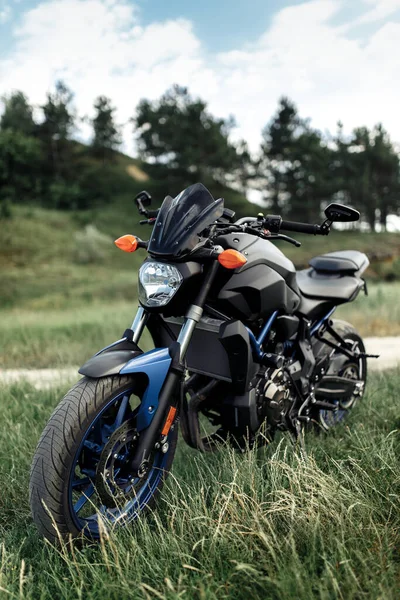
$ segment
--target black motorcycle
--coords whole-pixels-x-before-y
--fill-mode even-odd
[[[292,432],[297,438],[308,428],[328,430],[341,421],[364,393],[367,357],[362,339],[350,324],[330,318],[338,305],[353,301],[366,286],[361,276],[370,263],[365,255],[356,251],[331,252],[312,259],[309,268],[298,272],[273,242],[281,240],[300,246],[299,242],[280,232],[287,231],[326,236],[333,222],[358,221],[360,213],[347,206],[332,204],[325,209],[326,220],[320,225],[286,221],[275,215],[236,219],[233,211],[225,208],[223,199],[215,200],[202,184],[193,185],[175,197],[166,197],[159,211],[149,211],[150,196],[144,191],[135,199],[145,222],[154,226],[148,243],[130,234],[116,240],[116,245],[127,252],[145,248],[148,255],[139,271],[139,308],[132,325],[119,340],[97,353],[78,371],[84,376],[65,396],[52,415],[38,443],[31,472],[30,499],[33,517],[41,533],[52,541],[82,534],[92,539],[100,538],[102,527],[125,527],[153,503],[173,462],[178,436],[178,422],[186,444],[201,451],[209,451],[228,443],[240,450],[271,440],[277,430]],[[145,326],[150,331],[156,349],[144,353],[138,345]],[[204,431],[205,419],[210,428]]]

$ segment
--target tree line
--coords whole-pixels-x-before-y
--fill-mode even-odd
[[[311,126],[310,120],[301,117],[294,103],[289,98],[281,98],[275,113],[265,125],[259,150],[251,154],[245,141],[233,142],[231,134],[235,126],[234,118],[221,119],[211,115],[204,100],[192,97],[186,88],[174,86],[155,101],[141,100],[130,122],[137,152],[152,180],[162,194],[174,194],[194,182],[201,181],[213,190],[236,190],[244,196],[250,188],[260,190],[267,210],[288,218],[309,221],[318,220],[322,207],[332,200],[348,203],[361,210],[371,229],[379,223],[385,228],[388,214],[400,212],[400,166],[398,152],[381,123],[372,128],[359,127],[346,136],[340,123],[335,134],[324,134]],[[118,165],[119,150],[122,143],[121,127],[116,123],[114,106],[109,98],[100,95],[94,102],[93,118],[80,117],[75,110],[72,91],[61,80],[47,96],[45,104],[34,108],[22,91],[16,91],[2,98],[2,112],[0,120],[0,217],[9,215],[13,204],[34,203],[58,209],[87,209],[109,202],[124,190],[128,192],[131,182]],[[82,144],[76,141],[76,132],[82,122],[91,128],[90,143]]]

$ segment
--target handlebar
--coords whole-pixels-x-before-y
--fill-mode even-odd
[[[301,233],[317,235],[323,235],[326,233],[321,230],[321,226],[316,224],[307,224],[305,223],[282,220],[281,222],[280,229],[283,230]]]
[[[264,227],[272,233],[280,234],[278,233],[282,230],[315,235],[328,235],[330,228],[330,223],[327,219],[322,225],[314,224],[310,224],[283,220],[279,215],[267,215],[264,219],[261,214],[260,221]]]

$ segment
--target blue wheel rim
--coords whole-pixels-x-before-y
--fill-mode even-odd
[[[133,389],[128,389],[111,398],[86,430],[74,459],[69,479],[68,494],[69,509],[76,527],[89,537],[100,538],[99,516],[104,525],[125,525],[137,518],[153,497],[163,477],[164,471],[171,451],[171,447],[164,453],[160,450],[155,453],[151,468],[145,477],[145,481],[133,498],[127,501],[124,506],[111,509],[100,503],[100,497],[94,505],[93,498],[96,494],[94,482],[95,474],[95,459],[93,463],[93,469],[81,470],[81,478],[76,472],[82,452],[88,449],[95,457],[99,457],[111,434],[133,415],[129,405],[129,397],[134,393]],[[103,423],[111,408],[118,406],[117,414],[112,423]],[[82,516],[82,509],[93,505],[93,514]],[[99,435],[100,430],[102,443],[94,443],[90,438]],[[73,496],[80,492],[79,498]],[[136,483],[140,480],[136,479],[131,482]],[[125,401],[125,410],[123,407]]]
[[[353,405],[356,400],[354,397],[349,400],[346,407],[341,408],[342,404],[338,401],[333,401],[338,407],[337,411],[327,410],[320,410],[320,419],[325,423],[326,427],[330,428],[334,427],[343,421],[347,414],[349,410]],[[355,366],[357,371],[357,376],[351,377],[350,378],[364,379],[364,371],[363,366],[362,359],[360,358],[357,365],[354,364],[354,368]],[[339,374],[344,375],[344,372]]]

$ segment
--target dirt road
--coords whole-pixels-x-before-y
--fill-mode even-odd
[[[0,383],[4,385],[9,385],[16,382],[25,380],[31,384],[37,389],[48,389],[53,386],[59,385],[64,386],[76,382],[80,377],[78,373],[78,367],[69,367],[60,369],[28,369],[4,370],[0,369]],[[365,339],[366,347],[367,352],[371,354],[380,354],[380,359],[369,359],[369,369],[375,371],[381,371],[400,366],[400,337],[373,337]]]

